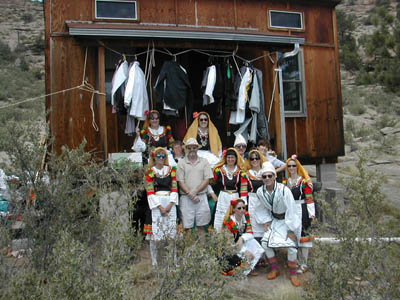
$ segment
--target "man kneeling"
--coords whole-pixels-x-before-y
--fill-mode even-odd
[[[271,267],[271,272],[266,276],[270,280],[274,279],[280,275],[274,249],[277,248],[287,248],[288,252],[288,263],[291,283],[295,286],[300,286],[300,282],[297,277],[296,273],[297,261],[297,241],[300,236],[301,230],[301,221],[292,193],[285,185],[276,182],[276,173],[275,169],[270,162],[265,162],[262,166],[261,174],[262,174],[263,185],[258,189],[256,194],[260,201],[259,207],[256,210],[255,217],[258,223],[264,224],[264,236],[262,239],[262,244]]]

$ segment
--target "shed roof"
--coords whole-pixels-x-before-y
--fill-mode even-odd
[[[304,44],[304,38],[295,36],[289,36],[269,34],[268,35],[248,30],[231,30],[219,28],[199,27],[173,26],[162,25],[158,26],[154,26],[136,24],[132,24],[89,22],[67,21],[68,28],[70,36],[91,37],[110,37],[153,38],[176,39],[209,40],[229,41],[238,42],[268,43],[281,44]]]

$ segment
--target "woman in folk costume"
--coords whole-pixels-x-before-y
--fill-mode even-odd
[[[286,162],[286,168],[289,175],[287,179],[284,179],[282,183],[287,185],[290,189],[297,204],[301,206],[299,210],[301,214],[302,226],[301,237],[299,241],[299,251],[298,249],[299,266],[298,273],[304,273],[307,269],[307,263],[309,250],[312,246],[312,237],[307,232],[312,222],[315,218],[315,206],[312,193],[313,189],[312,182],[308,173],[298,160],[296,155],[292,155]]]
[[[261,170],[263,182],[263,186],[257,190],[257,196],[260,200],[260,204],[255,211],[255,215],[257,222],[264,224],[265,235],[262,239],[262,244],[269,262],[271,269],[266,279],[272,280],[280,275],[274,249],[277,248],[287,248],[289,272],[291,284],[295,286],[300,286],[296,271],[297,265],[297,241],[299,240],[301,231],[301,219],[298,212],[298,207],[289,188],[280,183],[276,182],[276,170],[270,162],[264,162]]]
[[[149,208],[146,218],[146,223],[144,226],[144,231],[147,240],[150,240],[150,249],[153,267],[157,265],[157,245],[159,241],[166,240],[173,240],[176,236],[177,228],[176,230],[177,215],[176,206],[178,203],[178,195],[176,175],[176,167],[169,166],[167,152],[164,148],[158,147],[152,152],[148,168],[145,174],[145,185]]]
[[[200,146],[200,150],[198,152],[198,156],[206,158],[213,168],[219,161],[222,154],[222,145],[219,134],[217,129],[211,120],[209,115],[207,112],[203,112],[197,113],[193,113],[194,119],[187,132],[184,138],[184,143],[190,138],[195,138],[198,142]]]
[[[258,242],[254,238],[249,214],[246,210],[246,204],[242,199],[238,198],[230,201],[230,205],[224,219],[223,226],[229,230],[233,235],[235,244],[238,251],[237,255],[241,260],[246,259],[249,263],[249,269],[245,273],[245,275],[258,275],[255,272],[249,273],[253,270],[264,251]],[[230,266],[229,270],[224,271],[228,273],[235,266]],[[238,260],[233,259],[233,262],[237,262]],[[229,258],[228,260],[229,265],[231,265]]]
[[[218,197],[214,222],[214,227],[218,233],[221,231],[225,214],[230,205],[230,201],[240,197],[247,203],[247,180],[244,168],[244,162],[235,148],[228,148],[223,156],[221,161],[215,166],[213,180],[220,191]]]
[[[258,223],[255,217],[255,211],[260,203],[258,198],[256,194],[257,189],[261,187],[263,184],[261,171],[262,165],[264,162],[268,161],[259,150],[253,149],[249,153],[245,163],[246,176],[248,181],[248,208],[250,215],[251,222],[253,230],[254,237],[258,238],[262,238],[264,234],[264,224]]]
[[[165,126],[160,125],[160,113],[156,110],[152,110],[149,112],[147,112],[147,116],[143,126],[142,130],[136,129],[136,137],[134,143],[132,147],[133,151],[138,152],[146,152],[150,153],[157,147],[167,147],[172,148],[174,141],[172,134],[172,130],[169,125]],[[173,158],[171,161],[172,155],[169,151],[168,154],[170,162],[175,165]]]

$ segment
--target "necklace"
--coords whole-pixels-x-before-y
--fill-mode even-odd
[[[165,169],[166,171],[166,166],[164,166],[160,169],[158,169],[158,168],[154,166],[153,169],[155,173],[158,178],[163,178],[167,175],[166,172],[164,174]]]
[[[233,179],[233,175],[235,172],[237,168],[236,164],[234,168],[231,172],[225,164],[223,167],[223,168],[229,180],[232,180]]]
[[[297,185],[299,177],[294,178],[290,177],[288,179],[288,184],[290,188],[291,188]]]
[[[202,147],[205,147],[208,143],[208,128],[203,132],[200,128],[199,126],[198,129],[198,134],[200,138],[200,145],[201,143]]]
[[[150,127],[148,127],[149,131],[149,133],[156,142],[160,139],[160,137],[163,133],[162,127],[160,126],[156,129],[154,129]]]

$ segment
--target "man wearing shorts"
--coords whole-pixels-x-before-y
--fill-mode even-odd
[[[180,189],[180,210],[184,229],[191,229],[195,226],[199,229],[204,229],[204,226],[209,224],[211,217],[207,195],[207,188],[209,181],[213,176],[211,168],[207,160],[198,156],[196,151],[199,149],[199,145],[196,139],[190,138],[185,143],[184,147],[186,154],[184,158],[179,160],[177,167],[177,179]]]

